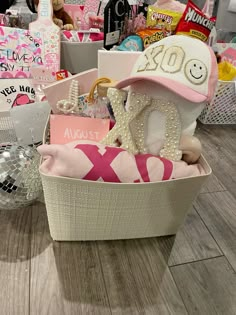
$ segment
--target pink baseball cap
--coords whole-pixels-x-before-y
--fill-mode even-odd
[[[212,49],[203,42],[195,38],[181,35],[174,35],[165,38],[149,46],[138,58],[132,69],[130,77],[118,82],[116,86],[118,89],[126,87],[140,80],[148,80],[162,85],[186,99],[192,102],[197,103],[208,102],[213,98],[218,79],[218,70],[216,57]]]

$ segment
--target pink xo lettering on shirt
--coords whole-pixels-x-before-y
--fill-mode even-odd
[[[96,181],[102,178],[106,182],[116,182],[120,184],[121,180],[111,165],[121,152],[126,152],[128,156],[130,154],[124,150],[120,148],[107,146],[103,148],[99,148],[97,145],[87,144],[79,144],[74,147],[80,150],[83,152],[93,165],[89,172],[82,179]],[[134,157],[134,164],[136,165],[139,176],[136,180],[130,180],[136,183],[142,182],[150,182],[150,177],[153,177],[155,171],[160,175],[160,180],[167,180],[171,178],[173,170],[173,165],[172,161],[156,156],[149,154],[140,154],[135,156]],[[149,169],[148,163],[149,158],[153,160],[152,162],[153,168]],[[123,172],[133,171],[127,168],[123,168]],[[124,159],[122,164],[126,162],[128,160]],[[132,174],[130,174],[130,178],[133,178]],[[125,174],[121,174],[121,178]],[[161,167],[160,162],[162,165]]]
[[[106,152],[102,155],[99,151],[100,148],[96,145],[78,144],[75,148],[81,150],[93,164],[92,168],[83,179],[97,181],[100,177],[101,179],[102,177],[105,182],[120,182],[119,178],[111,166],[112,161],[119,155],[119,153],[124,151],[125,150],[119,148],[105,147]]]
[[[166,180],[170,179],[173,171],[173,163],[169,160],[156,156],[154,156],[150,154],[146,154],[142,155],[136,155],[135,158],[138,170],[144,182],[150,182],[149,171],[148,172],[147,162],[149,158],[155,158],[160,160],[161,161],[162,161],[164,168],[164,172],[162,178],[162,180]]]

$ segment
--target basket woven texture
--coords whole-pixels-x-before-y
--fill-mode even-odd
[[[211,170],[203,158],[200,164],[205,165],[206,175],[193,178],[189,178],[156,183],[134,184],[122,184],[95,182],[67,178],[48,176],[41,173],[45,200],[51,236],[55,240],[66,240],[70,241],[83,240],[106,240],[119,239],[140,238],[176,234],[179,227],[183,222],[186,214]]]
[[[17,139],[13,122],[9,111],[4,111],[6,112],[0,112],[0,143],[13,143],[17,141]]]
[[[46,208],[51,236],[54,240],[61,241],[109,240],[120,239],[141,238],[176,234],[179,227],[183,222],[186,215],[203,184],[211,173],[211,168],[202,156],[199,162],[204,169],[206,174],[201,176],[153,183],[141,183],[131,184],[95,182],[62,177],[50,176],[41,173]],[[44,137],[44,143],[48,143],[49,139],[49,124],[46,125]]]
[[[235,82],[230,81],[230,82],[223,81],[219,81],[216,93],[214,98],[210,104],[209,102],[204,109],[198,119],[204,124],[236,124],[236,99]]]

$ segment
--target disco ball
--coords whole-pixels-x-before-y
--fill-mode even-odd
[[[0,209],[11,210],[26,206],[31,204],[42,194],[42,187],[40,175],[38,169],[40,158],[40,156],[35,147],[27,146],[23,146],[16,144],[0,144]]]

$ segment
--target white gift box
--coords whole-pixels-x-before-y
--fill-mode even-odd
[[[99,50],[98,53],[98,77],[108,77],[114,80],[118,81],[125,78],[129,76],[135,62],[140,55],[141,53],[142,52],[116,51]]]

